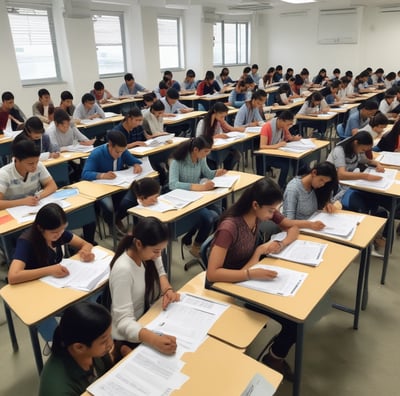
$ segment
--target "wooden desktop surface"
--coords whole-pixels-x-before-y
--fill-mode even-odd
[[[227,142],[226,144],[218,145],[217,146],[213,145],[212,150],[213,151],[220,151],[226,149],[230,147],[244,142],[249,141],[255,138],[260,136],[260,133],[255,133],[245,132],[246,136],[242,138],[237,139],[233,141]]]
[[[190,111],[192,112],[184,113],[180,113],[173,117],[163,117],[163,121],[164,125],[173,125],[203,116],[208,113],[205,111]]]
[[[30,326],[35,324],[61,310],[71,305],[93,293],[103,286],[101,285],[91,292],[86,292],[69,288],[57,288],[49,285],[39,280],[34,280],[28,282],[12,285],[7,285],[0,289],[0,295],[11,309],[21,320],[25,325]],[[109,255],[113,256],[114,252],[105,248],[98,246],[103,250],[107,251]],[[93,265],[93,263],[87,263],[87,265]]]
[[[129,149],[130,153],[137,157],[142,157],[149,156],[160,153],[166,150],[170,150],[175,148],[176,147],[181,143],[188,140],[190,138],[182,137],[174,137],[170,143],[161,144],[161,145],[154,147],[151,148],[151,150],[145,152],[141,152],[136,149],[136,147]]]
[[[318,303],[329,290],[360,252],[353,248],[310,236],[300,235],[299,239],[328,244],[323,257],[323,262],[317,267],[313,267],[273,258],[266,258],[261,261],[264,264],[272,265],[308,273],[308,276],[294,297],[286,297],[265,293],[247,288],[231,283],[217,282],[213,284],[213,289],[222,291],[256,303],[281,316],[297,322],[304,322]]]
[[[104,109],[108,109],[107,108],[130,103],[139,102],[143,101],[143,96],[139,97],[131,96],[133,97],[129,97],[118,99],[114,98],[110,100],[109,100],[105,103],[104,103],[100,106]]]
[[[119,122],[123,120],[124,118],[125,117],[121,115],[118,115],[114,116],[102,119],[100,118],[96,119],[96,122],[95,122],[88,124],[84,124],[80,123],[75,125],[77,128],[82,129],[89,129],[89,128],[97,126],[106,124]]]
[[[305,99],[303,99],[293,102],[292,102],[286,105],[273,105],[272,107],[272,111],[279,111],[290,110],[303,105],[305,101]]]
[[[90,154],[90,152],[61,152],[59,157],[57,158],[50,158],[40,162],[47,167],[58,165],[58,164],[74,160],[88,157]]]

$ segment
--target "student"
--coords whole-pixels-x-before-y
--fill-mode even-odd
[[[271,66],[259,81],[258,88],[263,90],[269,87],[273,82],[273,77],[275,70],[275,68]]]
[[[216,80],[220,87],[222,87],[233,83],[234,82],[229,75],[229,70],[227,67],[223,67],[219,75],[217,76]]]
[[[67,224],[67,219],[64,210],[58,205],[53,202],[44,206],[39,210],[31,227],[22,233],[17,241],[15,250],[8,274],[8,282],[13,285],[38,279],[45,276],[53,276],[59,278],[69,275],[68,269],[60,264],[63,257],[63,246],[67,244],[78,250],[80,261],[89,262],[94,260],[94,255],[91,251],[93,246],[81,238],[66,230]],[[53,317],[39,324],[39,331],[46,342],[51,341],[57,322]]]
[[[63,91],[60,96],[61,97],[61,101],[59,107],[63,110],[67,112],[67,113],[70,117],[72,119],[75,108],[73,104],[73,95],[68,91]]]
[[[290,89],[289,95],[289,99],[291,102],[293,98],[299,98],[301,97],[300,93],[300,89],[303,83],[303,82],[300,76],[298,75],[294,76],[296,77],[290,77],[288,81],[288,82]]]
[[[311,94],[305,101],[305,102],[302,106],[299,111],[299,114],[310,115],[314,115],[327,113],[330,109],[328,105],[323,97],[320,92],[316,91]]]
[[[145,133],[146,138],[153,138],[158,136],[165,135],[163,119],[164,114],[165,110],[165,106],[161,100],[156,100],[151,106],[149,110],[143,112],[143,126]]]
[[[397,90],[394,88],[389,88],[385,93],[384,97],[380,102],[379,107],[379,111],[383,114],[390,118],[394,118],[398,115],[396,113],[392,112],[397,106],[396,95],[397,97]]]
[[[336,145],[329,155],[327,161],[333,163],[337,170],[338,180],[361,180],[376,181],[381,179],[381,176],[360,172],[360,168],[369,165],[375,167],[377,172],[384,172],[384,167],[377,161],[369,159],[365,156],[365,152],[370,151],[373,145],[373,140],[371,135],[365,131],[360,131]],[[391,204],[390,198],[382,195],[350,188],[342,185],[341,190],[334,199],[340,199],[344,209],[362,213],[369,213],[373,215],[382,215],[378,210],[380,205],[390,210]],[[383,235],[385,236],[386,228]]]
[[[179,101],[179,92],[175,89],[170,87],[167,91],[166,96],[160,99],[160,100],[163,104],[165,109],[164,112],[163,117],[170,116],[174,116],[175,114],[182,113],[188,113],[194,110],[192,109],[194,108],[190,108]]]
[[[132,74],[133,73],[126,73],[124,76],[124,82],[120,87],[118,93],[118,94],[120,98],[132,96],[138,94],[138,92],[145,91],[145,88],[141,85],[137,83],[136,82]]]
[[[386,89],[389,89],[395,86],[396,80],[396,75],[394,72],[390,72],[385,76],[384,83]]]
[[[230,105],[236,108],[239,108],[245,103],[247,96],[246,94],[248,89],[248,86],[245,81],[241,80],[242,81],[239,81],[231,92],[229,96],[228,103],[229,101]]]
[[[168,227],[159,220],[153,217],[141,218],[130,234],[126,235],[120,242],[114,257],[110,263],[111,269],[109,284],[111,299],[112,327],[112,334],[115,341],[116,355],[117,360],[128,351],[136,347],[138,343],[143,343],[164,354],[173,355],[177,347],[176,338],[170,335],[156,333],[146,328],[137,321],[150,307],[158,298],[162,297],[162,308],[166,309],[170,303],[179,301],[180,296],[173,289],[167,278],[161,257],[162,251],[166,248],[168,240]]]
[[[325,68],[321,68],[323,69],[320,69],[317,75],[312,79],[312,83],[316,85],[322,86],[326,84],[328,80],[327,73],[326,69]]]
[[[54,110],[54,106],[51,100],[50,94],[48,90],[43,88],[38,91],[38,97],[39,97],[38,101],[33,104],[32,109],[32,114],[40,118],[43,123],[49,124],[53,119]]]
[[[377,112],[374,116],[371,117],[368,125],[362,128],[363,131],[365,131],[369,132],[374,140],[379,139],[382,135],[389,122],[388,118],[382,113],[381,112]]]
[[[333,82],[333,81],[340,80],[340,76],[341,72],[339,68],[335,68],[333,71],[333,75],[330,80]]]
[[[333,192],[336,191],[338,182],[336,169],[332,163],[328,162],[323,162],[315,165],[313,169],[305,169],[299,176],[292,179],[287,185],[284,193],[283,208],[283,215],[289,219],[296,220],[295,225],[301,228],[309,228],[315,230],[322,230],[325,226],[321,221],[310,221],[307,219],[319,210],[323,210],[329,213],[335,212],[335,207],[330,201]]]
[[[196,77],[195,73],[192,69],[188,69],[190,70],[187,70],[185,78],[182,84],[182,91],[184,92],[191,91],[195,91],[196,89],[196,84],[195,77]]]
[[[248,76],[249,78],[249,76],[251,72],[251,68],[249,66],[245,66],[247,67],[244,67],[242,74],[239,79],[238,81],[243,80],[245,80]]]
[[[276,91],[275,99],[277,104],[280,105],[286,105],[290,103],[290,97],[292,93],[289,83],[284,83],[279,86],[277,93]]]
[[[157,203],[161,190],[160,184],[154,178],[146,177],[139,180],[134,181],[130,186],[130,190],[136,198],[138,203],[145,207],[153,205]]]
[[[313,85],[312,81],[310,81],[310,74],[308,69],[307,68],[303,68],[300,73],[300,75],[302,78],[304,83],[304,87],[308,89],[309,88]]]
[[[143,95],[143,99],[144,105],[143,110],[148,109],[150,108],[153,103],[157,100],[157,96],[153,91],[151,92],[146,93]]]
[[[377,144],[373,149],[375,151],[382,151],[399,152],[400,150],[400,120],[397,120],[393,126],[392,130],[389,132],[383,135],[379,142]]]
[[[146,137],[143,126],[143,115],[139,108],[133,107],[127,114],[126,112],[124,119],[116,126],[112,129],[120,132],[124,135],[127,141],[127,148],[130,149],[134,147],[141,146],[145,146]]]
[[[297,141],[301,139],[300,135],[295,136],[291,135],[289,128],[293,125],[294,115],[289,111],[283,111],[276,117],[264,124],[261,130],[260,137],[260,150],[265,149],[278,149],[286,145],[286,142],[291,141]],[[257,162],[258,174],[262,174],[263,165],[261,164],[261,160],[265,160],[268,168],[272,166],[280,169],[280,174],[278,183],[283,188],[285,187],[290,163],[288,159],[270,156],[263,158],[261,156],[257,156]]]
[[[277,65],[274,72],[273,77],[273,82],[278,83],[276,82],[280,82],[283,78],[283,67],[281,65]]]
[[[45,132],[43,124],[41,120],[38,117],[34,116],[28,119],[24,124],[23,131],[18,135],[16,137],[14,141],[17,142],[23,139],[27,139],[32,140],[39,149],[41,153],[49,153],[49,158],[58,158],[60,155],[60,150],[58,144],[52,143],[48,132]]]
[[[252,266],[258,263],[262,255],[279,252],[298,237],[298,228],[290,225],[291,221],[287,219],[280,213],[278,208],[282,201],[282,193],[278,185],[270,179],[263,178],[244,191],[240,198],[224,213],[217,228],[211,247],[206,275],[209,282],[228,282],[232,283],[255,279],[269,281],[280,275],[276,272],[262,269],[253,269]],[[262,359],[263,363],[282,373],[287,380],[293,381],[294,375],[285,359],[291,347],[296,341],[296,326],[288,320],[267,314],[282,324],[282,330],[275,338],[267,354]],[[270,241],[266,243],[258,244],[260,223],[267,220],[271,220],[283,230],[287,231],[287,235],[283,241]]]
[[[338,92],[340,88],[341,84],[340,80],[335,80],[331,82],[328,85],[320,91],[321,95],[325,98],[326,103],[330,106],[339,106],[341,103],[340,97],[338,96]]]
[[[12,144],[12,153],[14,160],[0,169],[0,210],[23,205],[34,206],[38,205],[40,199],[46,197],[55,192],[57,188],[56,184],[45,166],[39,161],[40,151],[33,141],[27,139],[23,139]]]
[[[94,87],[90,92],[90,94],[93,95],[96,101],[99,105],[106,103],[108,103],[106,102],[114,96],[109,92],[109,91],[105,89],[104,85],[101,81],[97,81],[94,83]]]
[[[169,178],[169,186],[171,190],[178,189],[197,191],[208,191],[214,189],[214,184],[212,180],[215,176],[220,176],[226,173],[225,169],[211,170],[208,166],[206,160],[207,155],[211,152],[212,144],[212,139],[202,136],[191,139],[180,144],[172,154],[173,159],[170,165]],[[215,204],[198,210],[194,214],[198,221],[194,221],[195,225],[190,232],[184,236],[184,245],[191,245],[190,252],[193,256],[199,258],[201,245],[212,231],[221,210]],[[192,236],[198,231],[193,244],[192,243]],[[201,182],[202,178],[207,178],[204,183]]]
[[[113,347],[113,343],[111,335],[111,315],[102,305],[86,301],[78,303],[66,308],[54,335],[51,355],[45,365],[41,374],[39,396],[67,395],[72,396],[78,396],[85,392],[88,386],[112,367],[112,359],[110,353]]]
[[[373,85],[382,84],[384,83],[384,71],[382,68],[378,68],[371,76],[372,82]]]
[[[369,82],[369,73],[366,69],[364,71],[360,73],[360,75],[355,77],[354,84],[354,92],[359,93],[357,94],[369,93],[374,91],[374,90],[373,86],[371,89]]]
[[[224,132],[236,130],[244,131],[245,127],[239,127],[233,128],[224,120],[228,113],[228,109],[224,103],[220,102],[216,102],[210,109],[202,120],[199,121],[196,131],[196,136],[204,136],[210,139],[220,138],[225,139],[228,137]],[[239,151],[236,149],[230,149],[227,155],[223,162],[224,166],[224,169],[231,170],[235,168],[240,160],[241,156]],[[217,168],[216,160],[213,157],[212,151],[207,161],[211,160],[213,169]]]
[[[258,87],[258,84],[260,79],[260,75],[259,77],[258,72],[259,68],[257,64],[253,64],[251,67],[251,71],[250,76],[254,82]]]
[[[344,76],[340,78],[340,85],[337,96],[341,102],[344,102],[350,98],[354,97],[354,90],[353,85],[346,76]]]
[[[214,72],[210,71],[207,71],[204,80],[201,81],[198,85],[196,90],[196,94],[200,96],[207,95],[211,95],[217,92],[224,92],[224,87],[221,89],[219,85],[215,80]],[[199,101],[199,105],[203,106],[203,107],[207,112],[209,109],[210,105],[210,101],[200,100]]]
[[[76,108],[73,114],[73,118],[76,119],[82,120],[86,119],[105,118],[105,114],[103,110],[95,101],[95,97],[89,93],[87,93],[82,96],[81,102]]]
[[[54,123],[47,129],[46,134],[48,134],[50,141],[53,146],[57,147],[59,151],[64,151],[63,149],[64,147],[73,145],[77,142],[81,145],[86,146],[90,146],[94,144],[95,139],[90,140],[83,134],[73,125],[72,126],[70,117],[67,112],[59,108],[55,110],[54,117]]]
[[[294,72],[293,68],[288,68],[285,74],[284,79],[285,81],[289,81],[289,80],[292,76],[293,78]]]
[[[378,109],[378,105],[375,101],[369,100],[361,104],[359,108],[355,109],[350,115],[346,123],[343,136],[341,136],[338,129],[339,136],[346,138],[351,136],[355,134],[360,130],[364,128],[370,122],[370,118],[374,116]]]
[[[263,119],[261,115],[259,110],[263,107],[266,99],[266,92],[262,90],[258,90],[253,93],[251,99],[245,102],[241,107],[235,117],[234,126],[256,126],[263,122]]]
[[[157,95],[158,98],[166,96],[164,95],[166,94],[162,94],[162,89],[166,92],[169,88],[173,88],[177,90],[179,92],[181,89],[180,85],[177,81],[173,80],[173,75],[171,71],[167,70],[165,72],[164,70],[163,78],[160,83],[159,86],[155,91]],[[162,88],[160,85],[162,82]]]
[[[142,163],[127,150],[127,142],[125,137],[120,131],[110,131],[108,134],[108,143],[95,148],[90,154],[85,163],[82,173],[82,179],[89,181],[99,179],[114,179],[116,176],[114,172],[124,169],[126,167],[132,167],[133,173],[141,173],[142,169],[140,165]],[[113,224],[113,216],[115,216],[115,225],[118,232],[124,234],[126,229],[121,220],[126,216],[126,211],[129,207],[124,207],[119,204],[126,193],[125,191],[111,195],[98,201],[103,210],[104,218],[111,231]]]
[[[24,114],[20,109],[14,102],[14,96],[11,92],[7,91],[2,93],[2,103],[0,107],[0,133],[5,130],[6,130],[9,122],[10,122],[11,127],[9,128],[13,131],[17,130],[22,129],[24,121],[26,120],[26,116]]]

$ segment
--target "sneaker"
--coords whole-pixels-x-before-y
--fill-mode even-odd
[[[269,367],[276,371],[280,373],[284,376],[284,379],[290,382],[294,382],[294,378],[295,378],[294,374],[290,366],[286,361],[285,359],[274,358],[271,354],[270,352],[262,358],[262,362]]]
[[[376,246],[372,246],[371,252],[371,256],[384,259],[384,255],[379,252],[375,247]]]
[[[191,247],[189,251],[195,258],[201,258],[200,252],[201,244],[194,242]]]

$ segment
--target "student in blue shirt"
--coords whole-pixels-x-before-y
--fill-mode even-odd
[[[344,131],[344,136],[341,135],[340,131],[343,131],[343,126],[341,127],[339,126],[343,124],[338,124],[338,133],[340,137],[345,138],[352,136],[369,124],[370,118],[373,117],[378,110],[378,105],[375,101],[369,100],[360,105],[360,107],[352,112],[349,117],[346,124]]]
[[[262,90],[258,90],[252,94],[251,100],[245,102],[241,107],[235,117],[234,126],[257,126],[260,122],[264,122],[262,116],[260,112],[260,108],[262,108],[264,104],[266,99],[266,92]]]
[[[115,171],[123,170],[128,167],[132,167],[133,173],[142,173],[141,162],[127,150],[127,141],[125,137],[121,132],[113,130],[108,133],[108,143],[100,146],[93,150],[85,163],[82,173],[82,179],[90,181],[98,179],[112,179],[116,178]],[[112,229],[113,223],[113,216],[115,212],[115,223],[117,231],[123,234],[127,231],[121,220],[126,216],[126,210],[131,206],[135,206],[133,204],[127,207],[120,205],[121,201],[128,192],[123,191],[109,196],[100,200],[100,206],[102,207],[104,218],[110,229]]]
[[[196,84],[195,77],[196,77],[195,73],[192,69],[188,69],[190,70],[187,70],[185,78],[182,84],[182,91],[194,91],[196,88]]]
[[[141,85],[137,83],[136,82],[134,76],[130,73],[126,73],[124,76],[124,81],[125,81],[120,87],[118,93],[119,97],[130,96],[136,95],[137,93],[141,91],[145,91],[145,88]]]
[[[86,119],[105,118],[105,114],[103,110],[95,101],[95,98],[91,93],[87,93],[82,96],[81,102],[76,108],[73,114],[73,118],[81,120]]]

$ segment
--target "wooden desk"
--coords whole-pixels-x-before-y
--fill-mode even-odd
[[[297,109],[302,106],[304,104],[305,100],[306,99],[302,99],[294,102],[292,102],[286,105],[273,105],[271,110],[278,113],[286,110],[292,110]],[[296,110],[296,111],[297,112],[299,110]]]
[[[309,115],[301,114],[296,114],[295,119],[296,117],[296,123],[299,127],[300,134],[306,138],[306,134],[304,128],[310,127],[313,128],[317,126],[321,126],[325,128],[325,132],[323,136],[325,136],[326,131],[330,128],[336,127],[336,121],[338,116],[338,112],[330,112],[330,114]],[[329,134],[332,136],[332,133]],[[335,133],[336,135],[336,128]]]
[[[329,141],[325,141],[316,139],[312,139],[317,148],[300,153],[288,152],[283,150],[275,149],[264,149],[256,151],[255,152],[256,155],[262,155],[263,159],[263,172],[264,176],[266,172],[266,160],[267,156],[286,158],[289,160],[293,160],[297,162],[294,171],[294,175],[298,174],[300,160],[304,159],[311,156],[316,157],[319,162],[320,154],[321,150],[329,146]]]
[[[181,209],[164,212],[165,213],[156,212],[146,208],[141,208],[135,207],[128,209],[128,213],[139,218],[153,216],[158,218],[164,223],[168,224],[169,232],[169,239],[167,249],[167,256],[166,269],[169,279],[171,275],[171,269],[172,241],[189,230],[193,226],[187,222],[187,216],[199,209],[200,209],[220,200],[230,194],[245,188],[253,184],[258,180],[262,178],[262,176],[229,170],[228,175],[240,175],[240,177],[234,185],[232,189],[227,192],[217,193],[208,192],[204,194],[202,198],[188,205]]]
[[[218,94],[210,95],[206,95],[200,96],[196,94],[192,95],[188,95],[180,96],[179,99],[182,102],[187,102],[191,103],[189,107],[195,108],[193,109],[198,110],[198,103],[201,101],[213,102],[220,101],[226,101],[229,97],[230,93],[216,93]]]
[[[381,278],[381,284],[385,283],[386,274],[389,262],[389,256],[392,248],[394,232],[395,218],[396,210],[400,197],[400,173],[398,172],[396,179],[392,186],[386,190],[377,189],[361,186],[356,186],[350,185],[344,180],[339,181],[341,184],[350,186],[350,188],[373,193],[389,197],[391,200],[391,205],[389,213],[387,235],[384,254],[383,264]]]
[[[131,96],[133,97],[129,97],[121,99],[112,99],[101,105],[102,108],[107,111],[112,111],[116,113],[122,113],[121,108],[126,106],[127,107],[132,108],[136,106],[141,102],[143,102],[143,96],[139,97]]]
[[[105,135],[108,129],[112,129],[114,125],[120,122],[125,118],[121,115],[115,115],[117,116],[110,117],[103,119],[99,119],[92,123],[88,124],[77,124],[76,127],[86,136],[90,139],[103,136]]]
[[[43,361],[38,337],[37,326],[41,321],[54,316],[62,312],[65,308],[89,297],[103,288],[104,284],[99,286],[94,290],[90,292],[85,292],[68,288],[55,288],[39,280],[35,280],[14,285],[7,285],[0,289],[0,296],[3,298],[9,330],[14,352],[18,351],[18,344],[14,328],[11,309],[29,329],[33,349],[36,363],[39,375],[43,367]],[[114,252],[101,247],[113,257]]]
[[[364,217],[357,227],[356,231],[352,239],[348,240],[337,236],[320,233],[303,229],[299,230],[304,234],[316,236],[322,239],[330,240],[359,250],[360,252],[360,264],[357,284],[355,305],[354,309],[351,309],[342,305],[334,304],[334,307],[354,315],[353,329],[358,329],[359,316],[360,312],[360,308],[366,309],[368,298],[368,283],[370,260],[370,247],[373,240],[380,229],[384,226],[386,219],[379,217],[367,215],[363,215]],[[343,210],[339,210],[335,213],[341,213],[351,215],[360,215],[357,213]]]
[[[182,137],[173,137],[172,142],[153,147],[149,147],[149,150],[144,152],[139,150],[141,149],[137,147],[136,147],[129,149],[130,153],[139,158],[141,157],[150,156],[148,157],[165,152],[171,151],[174,149],[181,143],[188,140],[190,138]]]
[[[178,390],[173,391],[171,395],[182,396],[226,395],[233,396],[240,396],[256,373],[262,375],[276,389],[282,381],[282,375],[235,349],[213,338],[208,338],[195,352],[184,354],[182,358],[186,363],[181,372],[189,376],[189,380]],[[109,371],[118,370],[119,363]],[[89,396],[91,395],[87,390],[82,396]],[[107,372],[102,378],[108,375]]]
[[[173,125],[181,123],[189,120],[196,119],[208,113],[204,111],[190,111],[192,112],[185,113],[181,113],[177,114],[173,117],[163,117],[163,121],[164,125]]]
[[[329,245],[324,254],[324,261],[316,268],[272,258],[262,259],[262,263],[309,273],[303,284],[294,297],[285,297],[261,292],[243,287],[237,284],[219,282],[209,285],[212,289],[237,298],[257,306],[262,309],[293,321],[296,325],[297,329],[295,360],[295,381],[293,387],[293,395],[298,396],[300,392],[303,347],[304,329],[304,324],[308,317],[319,302],[331,288],[360,252],[356,249],[341,245],[328,241],[323,241]],[[322,242],[320,239],[308,236],[300,235],[299,239],[305,239],[318,242]]]

